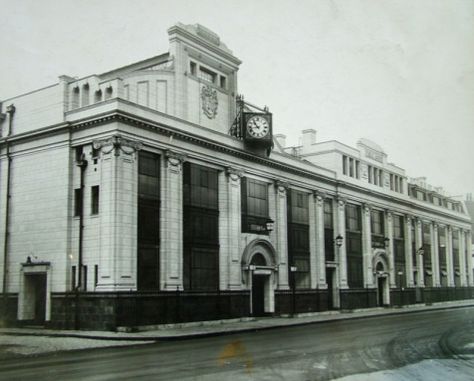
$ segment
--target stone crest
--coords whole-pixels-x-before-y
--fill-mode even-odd
[[[217,114],[218,104],[217,91],[208,85],[204,85],[201,89],[201,93],[202,109],[205,115],[210,119],[215,118]]]

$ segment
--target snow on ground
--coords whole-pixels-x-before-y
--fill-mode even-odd
[[[441,359],[429,359],[418,363],[405,366],[401,368],[354,375],[343,377],[332,381],[424,381],[428,380],[433,381],[472,381],[474,378],[474,364],[465,360]]]
[[[150,343],[150,341],[129,341],[107,340],[100,340],[79,338],[67,337],[24,336],[6,335],[0,335],[0,358],[10,355],[30,355],[69,350],[100,348],[114,346],[124,346]]]

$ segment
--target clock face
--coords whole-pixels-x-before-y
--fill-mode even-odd
[[[269,132],[270,129],[269,126],[268,120],[261,116],[257,115],[252,117],[247,121],[247,131],[249,135],[255,138],[262,138],[266,136]]]

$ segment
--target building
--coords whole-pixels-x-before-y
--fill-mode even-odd
[[[105,73],[78,79],[61,75],[57,84],[1,102],[0,175],[0,271],[2,278],[2,315],[4,324],[37,323],[53,327],[106,329],[174,322],[344,309],[470,298],[474,295],[470,239],[471,224],[464,204],[444,196],[442,190],[429,187],[423,178],[409,180],[402,169],[387,161],[387,156],[380,146],[362,138],[355,149],[335,141],[317,142],[315,130],[303,130],[301,146],[286,148],[284,135],[273,135],[272,116],[268,109],[252,105],[238,95],[237,78],[240,62],[215,33],[202,26],[177,24],[169,29],[170,52]]]
[[[470,193],[466,195],[465,206],[466,204],[467,211],[471,218],[471,236],[473,245],[471,247],[471,255],[474,259],[474,233],[473,235],[474,229],[474,201],[472,197],[472,193]],[[474,266],[472,269],[473,275],[474,277]]]

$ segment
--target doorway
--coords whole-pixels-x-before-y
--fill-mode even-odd
[[[336,267],[326,267],[326,273],[327,291],[328,309],[330,310],[339,309],[338,298],[338,291],[336,273]]]
[[[254,274],[252,277],[252,312],[253,316],[265,316],[265,307],[264,309],[265,301],[265,282],[268,277],[264,275],[258,275]]]
[[[25,293],[24,320],[28,320],[35,324],[41,325],[45,324],[46,310],[47,282],[46,284],[47,277],[45,273],[25,274],[25,287],[24,291]]]
[[[378,290],[377,295],[378,293],[378,301],[377,305],[379,306],[383,306],[384,304],[384,283],[386,278],[378,277],[377,280],[377,284]]]

